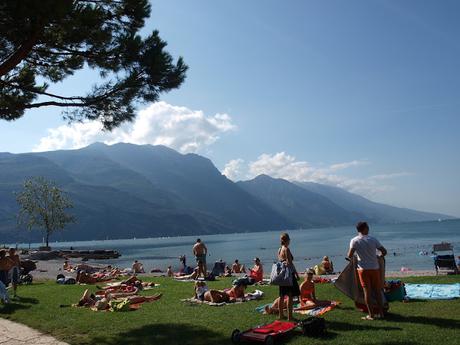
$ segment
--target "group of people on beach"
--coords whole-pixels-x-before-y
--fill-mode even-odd
[[[364,295],[364,299],[368,314],[364,319],[371,320],[384,317],[382,290],[383,286],[382,274],[377,255],[385,256],[387,251],[376,238],[369,235],[369,225],[365,222],[359,222],[356,226],[358,234],[351,239],[346,259],[350,260],[355,256],[357,261],[357,273]],[[266,312],[271,314],[278,313],[280,319],[284,318],[284,311],[287,310],[287,319],[292,320],[294,298],[298,298],[300,309],[316,307],[326,305],[331,302],[317,299],[315,291],[315,284],[313,278],[320,266],[321,274],[333,273],[333,264],[327,256],[323,257],[321,264],[307,270],[304,275],[304,280],[299,287],[298,281],[300,277],[294,263],[294,257],[290,248],[291,241],[287,232],[280,235],[280,247],[277,253],[278,260],[284,265],[288,266],[292,275],[292,285],[279,287],[279,296],[271,305],[266,307]],[[223,291],[209,289],[204,281],[198,281],[195,285],[195,298],[210,302],[225,302],[243,296],[246,286],[242,284]],[[207,278],[206,258],[208,249],[201,239],[197,239],[192,250],[198,265],[191,274],[178,277],[178,279],[190,279]],[[249,273],[246,275],[260,282],[263,278],[263,267],[259,258],[254,258],[254,268],[248,270],[236,260],[230,269],[227,265],[223,275],[234,273]],[[181,258],[185,268],[185,254]],[[376,306],[372,305],[373,297],[376,302]]]
[[[357,262],[357,272],[364,294],[364,299],[368,313],[363,319],[368,320],[373,320],[376,318],[383,318],[384,314],[382,292],[383,284],[379,261],[378,262],[377,251],[382,256],[388,254],[386,250],[377,239],[369,235],[369,225],[365,222],[359,222],[356,227],[359,234],[351,239],[346,259],[351,260],[356,256]],[[278,260],[290,268],[292,275],[292,286],[279,286],[279,298],[276,299],[272,306],[265,309],[269,313],[278,312],[280,319],[284,318],[284,310],[286,305],[288,321],[292,319],[293,305],[293,298],[298,297],[302,307],[306,306],[310,304],[320,305],[328,301],[316,300],[313,278],[314,270],[307,270],[304,281],[299,288],[297,281],[299,276],[294,264],[294,258],[290,248],[290,238],[287,233],[283,233],[280,238],[280,242],[281,246],[278,251]],[[374,297],[377,303],[376,309],[372,304],[372,297]]]
[[[216,266],[223,266],[219,274],[224,276],[245,274],[246,280],[242,280],[228,289],[222,290],[209,289],[204,280],[209,279],[206,260],[209,250],[199,237],[191,249],[196,261],[196,269],[191,269],[186,263],[186,255],[181,255],[180,260],[183,266],[179,275],[175,273],[168,267],[167,276],[182,279],[200,280],[195,283],[195,298],[204,301],[218,303],[231,301],[245,296],[245,289],[249,283],[259,283],[263,281],[264,273],[263,266],[259,258],[254,258],[254,266],[248,270],[236,258],[231,268],[222,261],[216,262]],[[377,255],[378,251],[382,257],[388,253],[377,239],[369,235],[369,225],[365,222],[359,222],[356,227],[358,234],[351,239],[347,256],[349,260],[356,256],[357,264],[357,274],[364,293],[364,299],[369,314],[363,319],[370,320],[384,317],[383,300],[381,291],[383,287],[382,276]],[[303,281],[299,287],[298,281],[300,277],[294,263],[294,257],[290,247],[291,239],[287,233],[282,233],[280,237],[280,247],[277,252],[278,261],[289,268],[292,275],[292,285],[279,286],[279,296],[271,305],[266,307],[265,312],[272,314],[277,313],[280,319],[284,318],[284,313],[287,309],[287,319],[292,320],[294,298],[298,298],[301,308],[325,305],[331,301],[317,300],[313,278],[317,267],[308,269],[305,273]],[[118,287],[103,291],[93,297],[88,291],[84,293],[79,303],[84,305],[88,304],[94,307],[97,303],[106,306],[109,301],[118,297],[127,297],[133,295],[131,287],[137,281],[136,274],[145,272],[143,264],[135,260],[129,273],[133,276]],[[4,302],[8,302],[8,295],[6,289],[11,281],[15,297],[19,278],[21,261],[14,248],[10,248],[8,253],[4,250],[0,250],[0,297]],[[103,268],[91,266],[83,263],[73,266],[66,260],[62,268],[67,271],[77,271],[77,283],[93,284],[99,282],[105,282],[119,277],[123,272],[116,268],[109,266]],[[324,257],[321,263],[321,269],[327,273],[333,272],[333,266],[328,257]],[[370,305],[373,297],[377,301],[377,306]],[[133,298],[133,303],[140,301],[139,297]],[[192,271],[187,273],[187,267]]]

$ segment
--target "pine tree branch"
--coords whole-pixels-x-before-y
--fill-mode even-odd
[[[38,40],[39,34],[39,30],[33,31],[33,33],[12,55],[0,64],[0,76],[4,76],[12,70],[22,61],[27,57]]]

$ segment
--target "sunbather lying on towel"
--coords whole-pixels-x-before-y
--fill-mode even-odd
[[[125,298],[128,300],[130,305],[153,301],[157,300],[161,298],[162,294],[158,294],[151,296],[147,296],[131,295],[125,296],[121,294],[115,294],[97,295],[90,293],[88,289],[86,289],[78,303],[73,306],[94,308],[97,310],[105,310],[109,308],[109,302]]]
[[[203,296],[203,300],[214,303],[233,302],[237,299],[245,297],[245,291],[246,285],[240,285],[238,286],[234,286],[230,289],[222,290],[209,290],[204,292]]]
[[[141,290],[148,287],[154,287],[157,285],[153,282],[144,282],[137,277],[136,276],[132,276],[120,282],[112,283],[105,287],[99,288],[104,290],[121,287],[121,288],[126,287],[135,287]]]
[[[196,280],[194,279],[198,278],[198,271],[200,270],[197,268],[199,267],[195,268],[192,274],[186,275],[176,275],[175,278],[177,280]]]
[[[78,271],[77,273],[76,280],[78,283],[85,284],[95,284],[95,283],[108,281],[116,278],[118,276],[104,273],[95,273],[91,274],[83,271]]]

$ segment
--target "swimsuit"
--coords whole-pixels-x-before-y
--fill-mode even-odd
[[[198,299],[202,301],[204,301],[204,296],[207,291],[208,291],[208,287],[206,286],[204,287],[198,287],[196,293],[197,299]]]
[[[200,261],[204,264],[206,264],[206,254],[198,254],[200,255],[196,255],[196,260],[197,262]]]

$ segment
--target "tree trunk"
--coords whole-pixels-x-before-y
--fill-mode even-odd
[[[46,247],[50,248],[49,247],[49,238],[50,232],[47,228],[46,233]]]

